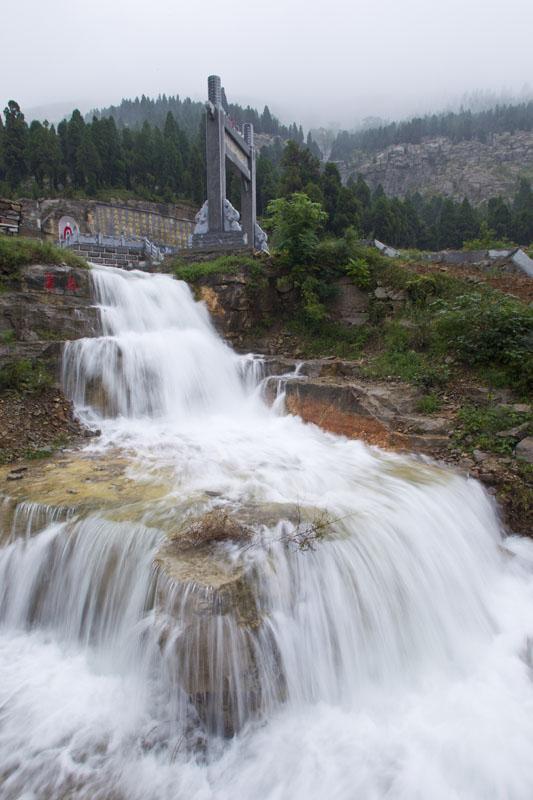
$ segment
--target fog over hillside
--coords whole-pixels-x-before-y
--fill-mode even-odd
[[[529,37],[533,24],[533,7],[530,0],[508,0],[504,8],[499,0],[450,0],[441,4],[424,0],[379,0],[359,5],[347,0],[333,0],[326,6],[317,0],[272,0],[267,7],[242,0],[205,1],[201,10],[165,0],[154,0],[148,9],[137,0],[116,0],[112,3],[95,2],[90,9],[64,0],[52,0],[44,5],[36,0],[27,0],[3,17],[0,68],[5,92],[25,109],[71,100],[83,110],[116,103],[123,97],[179,93],[200,100],[205,97],[207,74],[221,74],[230,100],[244,106],[268,103],[281,119],[298,119],[304,126],[336,124],[350,129],[368,115],[394,119],[445,107],[466,92],[483,91],[519,93],[532,74],[533,58]],[[24,30],[24,58],[20,58]]]

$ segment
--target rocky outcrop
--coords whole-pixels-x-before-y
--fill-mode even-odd
[[[182,692],[208,731],[223,736],[231,736],[268,703],[284,698],[284,676],[270,663],[267,683],[257,661],[258,639],[269,635],[264,622],[254,571],[245,560],[232,557],[224,546],[234,541],[253,546],[252,536],[266,526],[273,528],[283,521],[292,521],[295,526],[305,518],[305,511],[291,504],[256,504],[228,509],[226,505],[207,512],[217,501],[208,493],[196,496],[194,505],[188,497],[180,505],[169,491],[173,480],[172,472],[162,469],[155,483],[136,481],[129,469],[129,460],[119,453],[109,453],[65,452],[48,459],[15,467],[0,467],[0,533],[7,537],[31,535],[53,520],[85,518],[96,513],[103,520],[125,521],[160,529],[163,541],[153,559],[154,586],[146,600],[146,609],[154,612],[151,621],[160,652],[162,669],[168,670],[176,688],[176,699]]]
[[[433,453],[448,447],[451,422],[446,416],[427,416],[417,413],[416,408],[422,394],[420,389],[411,385],[395,382],[370,381],[362,376],[360,368],[353,362],[345,362],[334,359],[320,359],[307,361],[300,365],[296,374],[287,376],[288,372],[296,368],[297,363],[288,359],[267,360],[267,370],[274,374],[266,382],[267,397],[272,401],[279,390],[280,378],[273,376],[281,374],[282,389],[285,393],[285,404],[288,411],[333,433],[363,440],[370,444],[393,449]]]
[[[47,457],[60,447],[67,445],[84,437],[87,433],[74,417],[72,405],[54,386],[43,388],[37,393],[0,392],[0,464],[7,463],[11,464],[22,459],[38,459]],[[24,474],[15,470],[15,474],[9,480],[23,480]]]
[[[404,197],[407,193],[420,192],[427,195],[437,194],[450,196],[458,200],[468,197],[472,202],[478,204],[492,196],[501,195],[509,199],[516,189],[517,180],[523,176],[531,176],[533,169],[533,132],[491,134],[484,143],[476,139],[455,143],[444,137],[424,140],[421,144],[405,144],[393,145],[371,157],[363,153],[354,153],[352,161],[340,163],[341,173],[345,180],[352,174],[361,173],[373,190],[381,183],[387,195]]]
[[[0,294],[0,464],[23,458],[41,457],[83,436],[83,429],[74,418],[72,406],[59,389],[60,367],[64,341],[97,334],[99,327],[98,311],[93,304],[89,269],[73,268],[66,265],[36,265],[24,266],[4,280],[5,291]]]
[[[515,451],[517,457],[522,460],[530,464],[533,464],[533,436],[528,436],[521,439],[517,445]]]
[[[358,326],[366,324],[369,320],[369,308],[370,302],[369,293],[362,290],[355,286],[353,280],[348,277],[339,278],[335,283],[338,291],[330,306],[330,311],[333,318],[346,325],[353,325]]]
[[[6,291],[0,294],[0,367],[17,359],[28,359],[33,363],[37,361],[47,366],[54,377],[58,376],[62,341],[96,334],[99,328],[98,313],[93,304],[89,270],[61,265],[30,265],[20,269],[19,273],[11,279]]]
[[[217,329],[233,346],[242,349],[248,349],[255,344],[258,330],[269,315],[280,312],[285,301],[276,288],[276,281],[266,276],[259,280],[255,280],[245,271],[234,274],[219,273],[200,277],[191,285],[198,300],[204,300]]]

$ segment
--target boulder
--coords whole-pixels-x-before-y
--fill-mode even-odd
[[[528,463],[533,463],[533,436],[528,436],[520,441],[517,445],[515,449],[515,454],[518,459],[525,461]]]

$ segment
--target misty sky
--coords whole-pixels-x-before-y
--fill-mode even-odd
[[[186,2],[168,0],[22,0],[6,3],[1,20],[0,68],[1,104],[14,97],[24,109],[63,102],[77,104],[83,111],[144,93],[152,96],[162,92],[205,99],[207,74],[221,74],[229,100],[261,107],[266,103],[286,122],[294,118],[306,125],[338,122],[347,128],[369,114],[387,118],[439,108],[463,93],[479,89],[520,93],[525,85],[533,85],[533,0],[341,0],[270,0],[263,2],[232,0],[207,0]]]

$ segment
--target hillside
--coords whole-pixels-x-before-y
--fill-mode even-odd
[[[91,122],[93,118],[102,119],[112,117],[118,127],[140,128],[146,122],[158,128],[164,128],[168,113],[172,114],[179,127],[189,136],[195,136],[202,122],[205,106],[203,101],[195,101],[188,97],[181,100],[180,95],[170,96],[163,94],[154,99],[143,95],[134,99],[123,98],[119,104],[100,109],[94,109],[86,115],[85,122]],[[303,142],[303,130],[294,121],[290,126],[284,125],[270,111],[269,107],[265,106],[262,113],[249,106],[244,108],[238,104],[226,102],[224,95],[225,107],[229,117],[238,124],[252,123],[256,132]]]
[[[533,102],[504,105],[475,113],[465,109],[455,113],[435,114],[354,132],[340,131],[334,143],[330,159],[339,163],[342,174],[347,178],[350,174],[361,173],[373,189],[381,183],[387,195],[403,197],[412,192],[446,195],[455,199],[467,198],[477,204],[491,196],[501,195],[509,200],[515,190],[519,178],[533,176]]]
[[[361,174],[373,190],[381,183],[386,195],[404,197],[410,193],[418,192],[429,195],[444,195],[460,201],[466,196],[473,204],[479,204],[491,197],[500,195],[507,199],[511,199],[520,177],[533,178],[533,132],[520,131],[513,133],[492,134],[486,142],[474,139],[455,142],[445,137],[429,138],[420,143],[394,144],[372,155],[359,151],[354,152],[350,159],[337,162],[344,180],[354,173]]]

